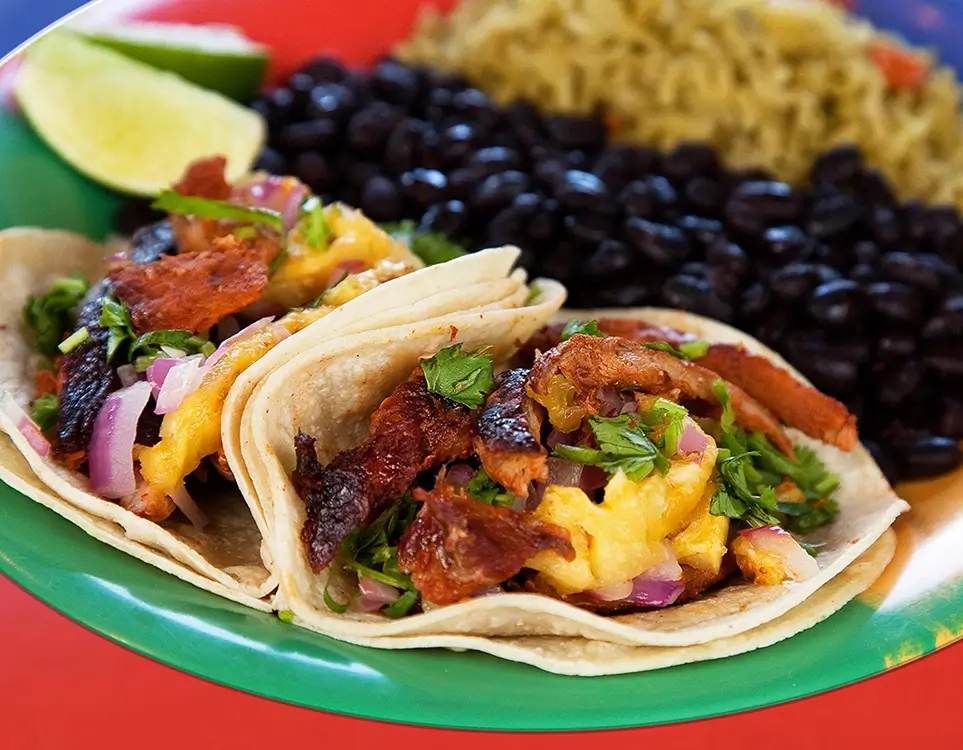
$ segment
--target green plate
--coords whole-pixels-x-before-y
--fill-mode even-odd
[[[129,648],[180,669],[226,685],[282,701],[362,717],[434,726],[507,730],[561,730],[629,727],[701,718],[766,706],[845,685],[935,650],[963,634],[963,591],[956,581],[963,565],[955,539],[963,522],[958,477],[913,489],[914,512],[899,521],[900,553],[883,582],[822,624],[774,647],[728,659],[633,675],[593,678],[560,677],[481,654],[428,651],[395,652],[360,648],[321,637],[206,593],[93,540],[71,524],[4,485],[0,485],[0,570],[26,589],[75,621]],[[0,204],[0,228],[24,224],[71,229],[101,239],[108,231],[116,199],[67,168],[42,145],[16,116],[0,114],[0,171],[8,187]]]

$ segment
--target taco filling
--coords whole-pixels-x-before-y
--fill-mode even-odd
[[[424,360],[371,415],[368,439],[321,466],[312,436],[297,434],[294,484],[307,512],[300,536],[313,572],[330,571],[323,598],[332,611],[380,612],[392,618],[469,598],[516,591],[538,592],[602,614],[639,611],[685,603],[730,579],[764,586],[808,579],[820,572],[805,534],[832,522],[838,511],[833,495],[840,484],[811,449],[791,443],[784,424],[848,452],[857,442],[855,419],[837,402],[803,384],[770,361],[735,345],[703,343],[691,335],[634,321],[604,320],[546,327],[524,347],[516,367],[498,372],[490,355],[453,345]]]
[[[91,491],[149,520],[164,521],[178,508],[197,525],[204,525],[204,513],[192,500],[186,482],[207,482],[212,469],[231,479],[221,443],[221,418],[226,395],[239,376],[280,342],[324,317],[331,310],[384,282],[424,266],[403,242],[391,237],[358,212],[341,204],[325,205],[295,178],[256,174],[233,186],[224,180],[225,159],[215,157],[193,163],[174,189],[162,192],[155,204],[169,217],[136,233],[127,249],[106,259],[106,277],[94,282],[72,277],[57,280],[45,295],[28,300],[24,313],[39,360],[32,417],[43,433],[29,436],[37,451],[89,476]]]

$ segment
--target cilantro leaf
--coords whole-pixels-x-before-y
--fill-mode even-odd
[[[639,418],[650,428],[661,428],[661,435],[656,442],[666,456],[674,456],[678,451],[678,443],[684,429],[684,419],[689,414],[686,408],[678,404],[659,397],[654,402],[649,410],[645,413],[639,414]]]
[[[406,220],[401,222],[391,223],[384,223],[380,225],[383,230],[395,239],[403,242],[408,245],[409,249],[427,265],[434,265],[446,262],[467,254],[464,246],[454,241],[444,234],[418,231],[412,221]]]
[[[79,276],[57,279],[45,294],[39,297],[29,297],[23,311],[24,322],[33,333],[36,350],[44,355],[55,356],[58,352],[58,346],[63,338],[65,332],[73,328],[77,307],[90,287],[89,283]]]
[[[152,209],[175,214],[191,215],[196,217],[268,225],[275,229],[279,234],[284,235],[283,221],[279,212],[263,208],[243,206],[224,201],[183,195],[169,189],[161,192],[151,206]]]
[[[53,393],[48,393],[33,401],[31,405],[31,415],[33,420],[42,432],[46,432],[52,428],[59,420],[59,399],[57,395]]]
[[[461,343],[441,350],[433,356],[420,362],[425,376],[428,391],[473,409],[480,407],[494,386],[493,358],[480,350],[475,352],[463,352]]]
[[[107,361],[112,362],[120,350],[137,338],[130,315],[125,305],[111,298],[106,298],[103,303],[99,324],[108,329],[107,356]],[[126,350],[123,354],[124,361],[129,361]]]
[[[132,323],[129,312],[124,304],[116,300],[108,298],[104,300],[99,324],[108,329],[107,359],[109,363],[119,356],[121,361],[134,363],[139,372],[143,372],[156,358],[169,356],[163,347],[177,350],[185,355],[202,354],[209,357],[217,347],[205,337],[183,330],[174,329],[148,332],[138,337]]]
[[[717,467],[720,483],[710,503],[710,513],[744,521],[754,527],[779,524],[780,520],[772,514],[778,507],[773,487],[761,487],[754,481],[752,458],[759,454],[750,451],[733,454],[726,448],[721,448],[719,452]]]
[[[299,223],[299,227],[303,237],[310,247],[317,250],[322,250],[326,249],[333,234],[324,212],[322,201],[316,196],[312,196],[304,202],[301,208],[301,217]]]
[[[735,414],[732,408],[730,396],[724,381],[718,377],[714,382],[713,387],[716,394],[722,407],[722,414],[720,420],[720,428],[723,434],[729,433],[733,432],[735,425]]]
[[[501,485],[490,478],[483,468],[479,468],[474,474],[467,487],[467,494],[475,499],[490,505],[506,507],[513,507],[515,500],[515,496]]]
[[[644,346],[650,349],[662,351],[666,352],[682,360],[694,360],[706,356],[709,346],[708,342],[702,341],[682,342],[678,348],[666,342],[645,342]]]
[[[578,320],[570,320],[563,329],[561,336],[561,341],[566,341],[575,335],[584,335],[603,338],[604,334],[599,329],[597,320],[592,319],[584,323]]]
[[[720,486],[716,491],[710,501],[710,514],[718,516],[726,516],[730,518],[741,519],[745,514],[747,509],[744,503],[737,498],[730,495],[724,486]]]
[[[600,448],[594,449],[578,446],[556,445],[554,455],[574,462],[598,467],[611,474],[623,471],[630,480],[641,481],[658,467],[663,473],[668,470],[669,462],[648,435],[644,425],[632,415],[621,415],[616,417],[589,416],[589,426]]]

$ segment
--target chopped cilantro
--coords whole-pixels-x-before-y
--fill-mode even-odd
[[[216,347],[206,337],[183,330],[150,331],[138,337],[132,323],[128,310],[122,303],[112,299],[105,299],[100,319],[100,325],[108,328],[107,358],[110,363],[119,355],[121,361],[134,363],[138,371],[143,372],[155,359],[170,355],[168,350],[177,350],[178,356],[201,354],[208,356],[213,353]]]
[[[713,387],[722,407],[722,414],[720,420],[720,428],[724,434],[733,432],[735,424],[735,414],[732,408],[730,396],[724,381],[718,377],[714,382]]]
[[[490,505],[506,507],[513,507],[515,500],[515,496],[501,485],[490,478],[483,468],[479,468],[474,474],[467,487],[467,494],[475,499]]]
[[[434,265],[446,262],[465,255],[466,251],[464,247],[450,239],[447,235],[440,233],[421,232],[416,229],[414,223],[408,219],[401,222],[380,224],[381,228],[395,239],[399,240],[408,245],[409,249],[427,265]]]
[[[660,397],[656,399],[649,411],[638,416],[646,425],[653,428],[661,427],[661,435],[656,442],[663,450],[666,456],[674,456],[678,451],[678,444],[684,429],[684,421],[689,412],[685,407]]]
[[[170,189],[161,192],[151,206],[152,209],[177,214],[190,215],[203,218],[269,225],[283,236],[284,231],[281,213],[268,209],[238,205],[225,201],[202,198],[194,196],[183,196]]]
[[[323,592],[323,598],[326,605],[330,610],[336,613],[341,614],[345,613],[348,609],[349,604],[343,604],[336,601],[334,599],[330,594],[328,585],[326,585]]]
[[[285,623],[291,623],[294,618],[294,613],[290,610],[281,610],[276,614],[279,620]]]
[[[528,294],[525,300],[525,305],[529,305],[533,303],[537,299],[538,299],[542,292],[542,290],[540,286],[537,282],[533,282],[530,287]]]
[[[410,588],[402,594],[402,596],[395,602],[382,610],[383,614],[390,618],[395,619],[405,616],[419,600],[420,596],[419,592],[415,588]]]
[[[107,356],[108,363],[113,361],[118,352],[132,341],[136,339],[136,335],[130,315],[126,307],[122,303],[109,298],[104,300],[99,324],[108,329]],[[129,361],[126,355],[124,360]]]
[[[493,361],[492,357],[481,350],[473,352],[462,352],[462,344],[455,344],[422,361],[421,366],[425,376],[428,390],[445,398],[473,409],[480,407],[494,386]]]
[[[563,329],[561,336],[561,341],[566,341],[575,335],[584,335],[596,337],[604,337],[604,334],[599,329],[597,320],[593,319],[584,323],[578,320],[570,320]]]
[[[82,327],[68,337],[58,345],[59,351],[65,354],[69,354],[89,338],[89,332],[86,327]]]
[[[31,403],[32,419],[42,432],[46,432],[56,424],[59,418],[59,399],[57,395],[53,393],[48,393],[38,398]]]
[[[54,357],[65,332],[73,328],[76,309],[89,288],[89,283],[78,276],[57,279],[45,294],[39,297],[29,297],[23,311],[24,321],[34,334],[35,348],[39,353]]]
[[[707,355],[709,344],[703,341],[682,342],[677,348],[666,342],[645,342],[644,346],[651,349],[663,351],[683,360],[692,360],[699,359]]]
[[[322,202],[317,196],[312,196],[305,201],[301,208],[301,215],[299,226],[301,233],[308,245],[315,250],[326,250],[333,233],[325,215]]]
[[[631,415],[623,415],[615,417],[590,416],[588,422],[599,448],[595,449],[578,446],[556,445],[554,455],[573,462],[599,467],[611,475],[622,470],[630,480],[641,481],[657,467],[663,474],[669,469],[669,462],[649,436],[645,426],[638,418]]]

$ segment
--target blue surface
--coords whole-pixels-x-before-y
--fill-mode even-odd
[[[34,34],[55,21],[84,4],[83,0],[0,0],[0,56],[4,55]]]

